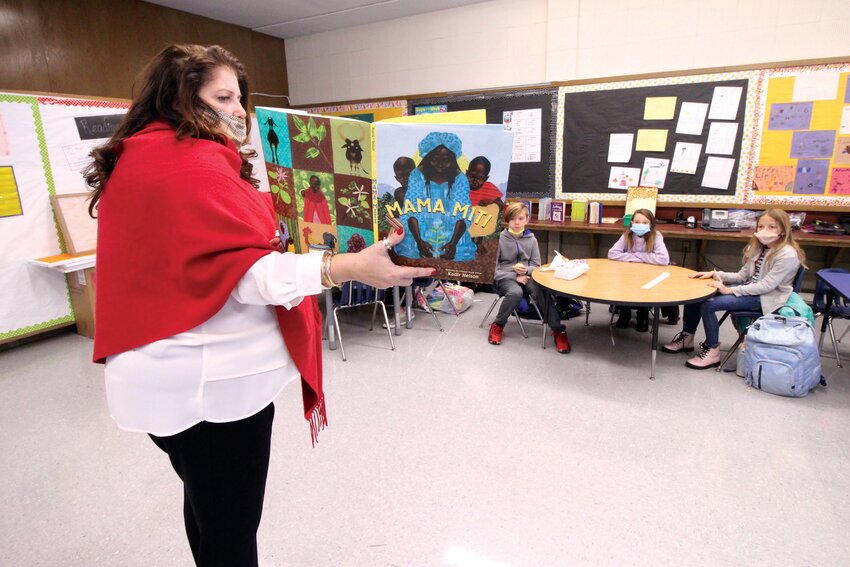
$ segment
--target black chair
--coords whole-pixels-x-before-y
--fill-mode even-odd
[[[817,316],[823,316],[827,318],[827,326],[832,344],[838,367],[843,367],[840,358],[837,344],[843,337],[836,339],[832,321],[836,318],[850,320],[850,303],[840,297],[836,296],[828,312],[826,303],[828,287],[818,278],[813,299],[813,307]],[[824,268],[817,273],[848,273],[848,270],[841,268]],[[819,351],[822,352],[824,339],[826,333],[821,333],[819,344]]]
[[[743,341],[751,322],[764,315],[760,310],[758,311],[726,311],[719,322],[718,327],[730,316],[732,319],[738,332],[738,336],[736,341],[727,353],[715,371],[719,372],[723,370],[727,362],[736,351]],[[799,293],[807,270],[802,266],[800,266],[793,281],[793,291]]]

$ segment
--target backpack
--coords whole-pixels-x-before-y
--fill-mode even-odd
[[[775,313],[761,317],[752,324],[747,332],[744,354],[744,372],[746,384],[753,387],[772,394],[790,397],[802,397],[807,395],[812,388],[819,384],[826,386],[826,382],[821,373],[820,354],[812,325],[807,319],[794,310],[795,316],[785,317]]]

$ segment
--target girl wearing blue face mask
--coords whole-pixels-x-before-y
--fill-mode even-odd
[[[612,260],[630,262],[639,262],[658,265],[669,265],[669,255],[660,232],[656,231],[656,220],[654,214],[647,209],[639,209],[634,212],[630,226],[608,252],[608,258]],[[648,329],[648,307],[638,307],[637,312],[636,330],[645,333]],[[631,320],[631,306],[618,306],[619,317],[615,327],[626,328]],[[678,320],[678,308],[674,318]],[[674,319],[673,315],[668,315],[668,319]]]

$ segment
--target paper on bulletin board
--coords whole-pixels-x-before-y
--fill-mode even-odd
[[[415,123],[438,124],[486,124],[486,110],[481,109],[477,110],[469,110],[419,115],[411,115],[383,120],[384,123]]]
[[[0,166],[0,217],[8,217],[22,214],[21,200],[15,179],[13,167],[9,166]]]
[[[713,93],[708,118],[712,120],[733,120],[736,118],[743,88],[739,87],[715,87]]]
[[[704,174],[701,186],[717,189],[728,190],[732,172],[735,163],[735,159],[709,156],[707,160]]]
[[[675,133],[679,134],[696,135],[701,135],[704,127],[705,120],[708,110],[709,105],[706,103],[683,102],[680,111]]]
[[[832,71],[824,71],[820,72],[801,74],[795,77],[792,102],[823,100],[834,100],[837,96],[840,77],[840,72]]]
[[[793,132],[790,157],[795,158],[814,158],[819,159],[830,158],[834,149],[836,137],[836,132],[833,130],[818,130],[814,131],[805,131]]]
[[[644,116],[644,120],[670,120],[674,118],[676,105],[677,97],[647,97],[645,101]]]
[[[637,133],[637,139],[635,151],[650,151],[661,152],[665,151],[667,139],[668,130],[664,129],[639,129]]]
[[[780,193],[791,193],[793,189],[795,170],[794,166],[759,166],[755,168],[753,182],[753,191]]]
[[[632,147],[634,139],[634,133],[611,133],[609,139],[608,157],[607,161],[613,163],[628,163],[631,159]]]
[[[641,186],[646,186],[655,187],[660,189],[664,187],[665,182],[670,160],[666,159],[646,157],[644,163],[641,175]]]
[[[830,169],[830,160],[822,159],[801,159],[797,161],[796,174],[794,184],[794,193],[805,195],[823,195],[825,192],[827,179]]]
[[[695,174],[702,148],[702,144],[682,142],[677,142],[675,147],[674,154],[670,169],[671,173]]]
[[[850,195],[850,168],[837,168],[833,169],[830,183],[829,194],[836,195]]]
[[[707,139],[705,153],[711,154],[732,155],[735,143],[737,136],[738,124],[727,122],[712,122],[710,125],[709,134]]]
[[[810,128],[813,106],[813,102],[805,102],[801,103],[789,103],[783,104],[779,103],[770,105],[770,111],[768,125],[768,130],[805,130]]]
[[[514,137],[512,155],[512,163],[535,163],[541,161],[542,113],[542,108],[507,111],[503,112],[503,125],[505,130],[514,132]]]
[[[850,136],[840,136],[837,138],[835,150],[833,157],[833,165],[850,165]]]
[[[839,133],[842,134],[850,134],[850,106],[843,106],[842,114]]]
[[[611,169],[609,177],[608,188],[622,190],[626,190],[630,187],[639,185],[641,172],[640,168],[636,168],[613,166]]]

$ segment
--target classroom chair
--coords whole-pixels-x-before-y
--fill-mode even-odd
[[[432,286],[435,280],[434,278],[414,278],[412,285],[405,288],[404,296],[400,301],[400,305],[405,306],[407,310],[406,314],[407,318],[407,322],[401,323],[411,329],[412,310],[417,303],[427,312],[432,316],[441,333],[443,329],[438,317],[427,301],[423,291]],[[454,302],[450,303],[454,308]]]
[[[544,342],[545,340],[545,330],[546,324],[541,312],[533,298],[529,294],[524,291],[523,296],[534,309],[544,328]],[[502,295],[497,295],[478,327],[482,328],[487,319],[499,303],[503,300],[504,296]],[[512,314],[520,328],[522,335],[527,339],[528,337],[525,328],[519,315],[515,308]]]
[[[726,354],[722,360],[720,365],[716,368],[716,372],[722,372],[727,362],[745,339],[748,328],[753,321],[764,315],[760,310],[758,311],[726,311],[719,321],[719,327],[727,318],[731,317],[735,325],[738,332],[738,336],[732,347]],[[800,266],[793,281],[793,291],[799,293],[807,270],[802,266]]]
[[[368,305],[373,305],[372,316],[369,331],[373,330],[378,306],[381,307],[387,332],[390,342],[391,350],[395,350],[394,343],[385,305],[383,299],[386,290],[381,290],[356,281],[350,281],[344,283],[340,288],[340,292],[334,294],[333,301],[333,318],[343,362],[347,360],[344,348],[342,333],[337,313],[341,310]]]
[[[816,316],[822,316],[827,318],[827,326],[838,368],[843,368],[839,354],[837,342],[840,342],[847,330],[836,340],[833,324],[833,319],[836,318],[850,320],[850,304],[842,298],[838,296],[834,297],[833,303],[827,313],[826,302],[828,287],[818,278],[813,298],[813,308],[816,312]],[[848,273],[848,270],[841,268],[825,268],[817,272]],[[824,339],[826,333],[821,333],[819,344],[819,351],[822,352]]]

